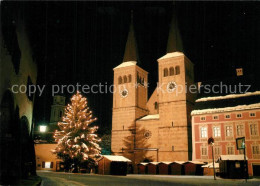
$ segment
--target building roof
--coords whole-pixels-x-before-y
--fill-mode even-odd
[[[199,165],[204,165],[205,163],[204,162],[196,161],[188,161],[183,164],[191,163]]]
[[[181,52],[170,52],[172,53],[168,53],[160,58],[158,60],[170,58],[182,56],[183,56],[185,55]]]
[[[171,163],[183,164],[186,162],[184,161],[175,161]]]
[[[168,165],[172,163],[173,162],[161,162],[158,164],[164,164]]]
[[[135,66],[137,62],[135,61],[126,61],[128,62],[124,62],[119,65],[118,66],[113,69],[116,69],[130,66]]]
[[[138,59],[138,52],[136,39],[134,30],[133,17],[133,11],[131,11],[131,21],[129,29],[129,31],[126,44],[125,49],[123,60],[123,62],[130,61],[137,61]]]
[[[222,160],[226,161],[225,160],[235,161],[236,160],[244,160],[244,155],[220,155],[219,159],[218,160],[218,161]],[[246,159],[247,160],[248,160],[247,156]]]
[[[148,164],[149,163],[142,162],[137,165],[144,165],[144,166]]]
[[[240,77],[228,79],[221,81],[212,81],[206,82],[201,84],[199,93],[198,98],[195,103],[195,107],[191,114],[193,115],[210,113],[225,112],[241,110],[254,109],[260,108],[260,86],[256,82],[252,75],[247,77]],[[212,90],[215,85],[214,92]],[[222,86],[222,89],[219,88]]]
[[[130,162],[132,161],[128,159],[123,156],[111,155],[103,155],[99,160],[99,161],[104,158],[105,158],[111,161],[124,162]]]
[[[159,114],[155,114],[153,115],[148,115],[141,118],[138,120],[152,120],[159,119]]]
[[[167,47],[167,52],[183,51],[182,41],[181,36],[178,25],[178,20],[176,16],[176,11],[173,11],[170,27],[169,32]]]
[[[203,168],[213,168],[213,163],[208,163],[208,164],[201,166]],[[216,168],[219,168],[219,163],[214,163],[214,167]]]
[[[161,162],[150,162],[147,164],[157,165]]]

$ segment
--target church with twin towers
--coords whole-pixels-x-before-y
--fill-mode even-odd
[[[191,160],[192,151],[191,130],[191,112],[193,108],[195,98],[193,94],[183,91],[176,92],[178,88],[188,86],[194,83],[194,71],[193,64],[185,55],[182,51],[181,39],[175,17],[173,14],[169,32],[167,50],[164,56],[160,57],[153,65],[158,65],[158,86],[153,92],[150,98],[148,98],[148,72],[140,67],[137,60],[138,53],[137,48],[133,23],[133,13],[132,17],[124,54],[123,62],[114,68],[114,87],[112,117],[111,148],[112,154],[125,156],[131,160],[134,165],[144,161],[151,161],[155,162],[168,161],[186,161]]]

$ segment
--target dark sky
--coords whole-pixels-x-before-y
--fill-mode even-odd
[[[195,65],[195,81],[204,81],[227,78],[235,76],[235,69],[242,66],[245,74],[256,74],[259,68],[260,50],[260,2],[175,2],[176,7],[174,10],[172,2],[1,2],[1,22],[4,30],[10,25],[17,12],[26,20],[26,26],[33,52],[34,59],[38,65],[38,75],[37,84],[47,86],[42,97],[36,96],[34,110],[34,116],[36,124],[49,121],[51,98],[51,88],[52,84],[66,85],[79,83],[91,85],[101,83],[111,85],[113,81],[113,68],[122,62],[130,21],[130,10],[134,10],[134,25],[139,55],[138,65],[149,72],[149,95],[153,92],[158,78],[157,65],[157,59],[166,54],[167,41],[172,11],[176,11],[183,42],[184,52]],[[112,121],[112,94],[86,94],[90,106],[98,120],[98,125],[103,129],[110,128]],[[65,94],[68,102],[71,94]]]

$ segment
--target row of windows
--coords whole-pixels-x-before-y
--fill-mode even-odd
[[[168,69],[169,68],[164,68],[163,71],[163,75],[164,77],[176,75],[180,74],[180,68],[181,67],[177,66],[174,68],[175,67],[171,67]]]
[[[236,130],[237,136],[244,136],[244,126],[243,124],[239,124],[237,125],[236,126]],[[257,124],[250,124],[250,133],[253,137],[254,136],[258,135],[258,128]],[[229,125],[230,126],[225,126],[225,136],[228,137],[232,137],[233,135],[233,126]],[[221,130],[220,126],[214,126],[213,129],[213,137],[221,137]],[[200,130],[200,137],[203,138],[207,138],[208,136],[207,131],[207,127],[201,127]]]
[[[217,115],[213,115],[212,118],[214,120],[218,120],[219,118],[219,116]],[[242,113],[238,113],[237,115],[236,113],[236,118],[242,118]],[[253,113],[249,113],[250,118],[251,117],[255,117],[256,115],[256,113],[252,112]],[[230,119],[231,117],[231,115],[230,114],[226,114],[225,117],[225,119]],[[206,117],[205,116],[201,116],[200,119],[202,121],[206,121]]]
[[[227,145],[226,154],[231,155],[235,154],[235,147],[233,146],[228,146]],[[259,145],[252,145],[252,154],[255,155],[259,155],[260,153],[259,149]],[[221,149],[221,147],[217,146],[215,146],[214,149],[214,155],[217,156],[221,155],[222,154]],[[201,155],[203,156],[207,156],[208,154],[208,147],[206,146],[202,147],[201,148]],[[244,154],[243,149],[239,149],[241,150],[238,150],[239,154]]]
[[[130,75],[126,76],[125,74],[123,77],[119,76],[118,79],[118,84],[126,83],[130,83],[132,79],[132,76]]]

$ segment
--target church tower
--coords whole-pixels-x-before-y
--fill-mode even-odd
[[[193,65],[189,59],[182,53],[182,47],[180,35],[178,29],[177,20],[174,12],[170,28],[167,50],[167,54],[164,56],[158,59],[159,80],[157,89],[158,91],[159,110],[160,120],[158,128],[158,144],[160,161],[174,161],[179,160],[186,161],[191,159],[191,119],[190,114],[194,104],[194,94],[186,90],[186,88],[193,84],[194,78],[193,69]]]
[[[51,107],[50,126],[52,124],[56,124],[58,122],[62,120],[62,116],[64,115],[65,101],[65,97],[63,96],[57,95],[53,97],[53,105]]]
[[[131,159],[134,153],[134,145],[135,123],[136,119],[141,117],[147,114],[146,104],[147,100],[147,89],[148,73],[137,65],[138,54],[133,25],[133,14],[132,12],[130,27],[126,44],[124,56],[123,63],[114,68],[114,83],[113,104],[112,125],[112,129],[111,150],[113,154],[123,154],[127,157]]]

